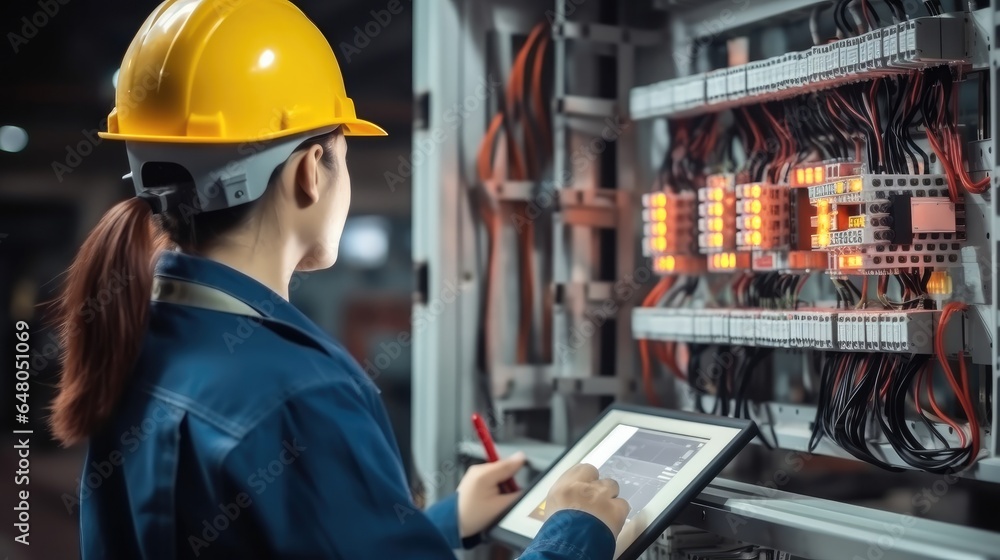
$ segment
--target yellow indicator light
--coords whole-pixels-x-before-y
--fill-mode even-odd
[[[721,268],[732,268],[735,260],[729,253],[725,253],[721,255]]]
[[[715,201],[721,201],[723,198],[723,190],[719,188],[715,188],[710,191],[709,195],[710,200]]]
[[[805,170],[800,168],[796,170],[796,176],[795,174],[797,184],[801,185],[806,183],[805,182]]]
[[[656,222],[653,227],[654,233],[659,236],[664,236],[667,231],[667,226],[665,222]]]
[[[757,230],[761,229],[762,221],[760,216],[753,216],[752,219],[751,229]]]
[[[845,191],[845,185],[844,181],[839,181],[835,183],[835,190],[836,194],[843,194]]]
[[[857,254],[853,255],[843,255],[839,256],[838,260],[840,268],[860,268],[862,265],[862,256]]]
[[[818,246],[823,247],[829,246],[830,242],[830,237],[828,233],[820,233],[818,237]]]
[[[825,168],[822,166],[817,166],[815,169],[815,179],[816,183],[823,183],[825,179]]]
[[[830,226],[830,214],[820,214],[817,219],[817,230],[828,231]]]
[[[812,184],[814,181],[814,168],[806,168],[805,171],[805,182],[808,184]]]
[[[760,246],[762,241],[762,234],[758,231],[754,231],[751,235],[752,246]]]
[[[821,199],[817,201],[817,207],[819,211],[823,212],[827,212],[829,208],[829,201],[825,199]]]
[[[663,193],[657,193],[653,195],[653,206],[659,208],[664,208],[666,205],[666,195]]]
[[[856,216],[849,216],[849,228],[863,228],[865,221],[865,215],[858,215]]]
[[[758,200],[754,200],[752,201],[751,202],[751,213],[754,214],[759,214],[761,211],[762,206],[760,201]]]
[[[667,242],[666,238],[661,236],[662,237],[656,237],[653,242],[653,246],[656,251],[664,251],[666,248]]]
[[[669,272],[673,271],[676,265],[676,260],[674,256],[670,255],[658,258],[658,268],[662,271]]]
[[[662,222],[666,221],[667,213],[664,208],[659,208],[654,211],[653,217],[655,221]]]
[[[862,189],[862,181],[859,177],[854,179],[850,179],[849,186],[851,192],[860,192]]]
[[[723,227],[723,220],[720,218],[715,218],[713,221],[713,230],[716,231],[722,231]]]
[[[716,233],[711,235],[711,245],[715,247],[721,247],[723,244],[723,235],[720,233]]]
[[[721,260],[722,254],[717,253],[712,256],[712,263],[714,268],[721,268]]]
[[[761,186],[758,184],[754,184],[751,188],[751,197],[754,198],[759,198],[761,195]]]
[[[709,216],[722,216],[722,205],[719,203],[714,203],[709,206],[709,210],[708,212]]]

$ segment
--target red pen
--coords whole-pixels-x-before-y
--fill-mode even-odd
[[[499,458],[493,439],[482,417],[476,413],[472,413],[472,422],[475,430],[484,447],[486,454],[487,462],[497,462]],[[500,483],[500,491],[505,494],[520,491],[519,487],[512,477]]]

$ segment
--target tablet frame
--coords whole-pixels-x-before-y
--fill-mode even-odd
[[[512,504],[498,517],[497,522],[487,531],[487,537],[493,541],[524,549],[530,545],[532,539],[499,526],[500,522],[534,489],[537,484],[575,448],[584,437],[603,421],[605,417],[615,410],[735,429],[740,431],[677,496],[670,505],[655,518],[615,560],[634,560],[651,546],[681,512],[732,460],[757,434],[757,426],[750,420],[725,417],[623,403],[613,403],[601,413],[573,443],[526,489],[521,498]]]

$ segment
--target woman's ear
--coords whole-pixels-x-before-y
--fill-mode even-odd
[[[321,165],[323,150],[319,145],[312,145],[305,152],[296,167],[295,180],[297,199],[301,196],[301,203],[305,206],[313,204],[319,200],[322,186]]]

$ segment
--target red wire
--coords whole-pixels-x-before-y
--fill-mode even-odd
[[[978,420],[969,393],[968,375],[965,366],[965,360],[964,351],[959,351],[958,357],[961,382],[956,379],[952,370],[944,349],[943,338],[945,327],[952,314],[957,311],[964,311],[969,308],[966,304],[958,302],[950,302],[943,307],[934,339],[936,354],[950,386],[959,400],[968,422],[971,435],[971,442],[972,448],[968,464],[972,464],[978,457],[980,449],[980,438]],[[964,431],[959,430],[959,433],[964,445],[965,440]]]
[[[639,348],[641,364],[641,371],[643,382],[644,391],[650,404],[656,406],[660,406],[660,401],[653,382],[652,369],[650,361],[650,342],[645,339],[639,339]],[[653,306],[666,290],[674,283],[674,277],[663,277],[646,296],[641,303],[641,307],[648,307]]]

